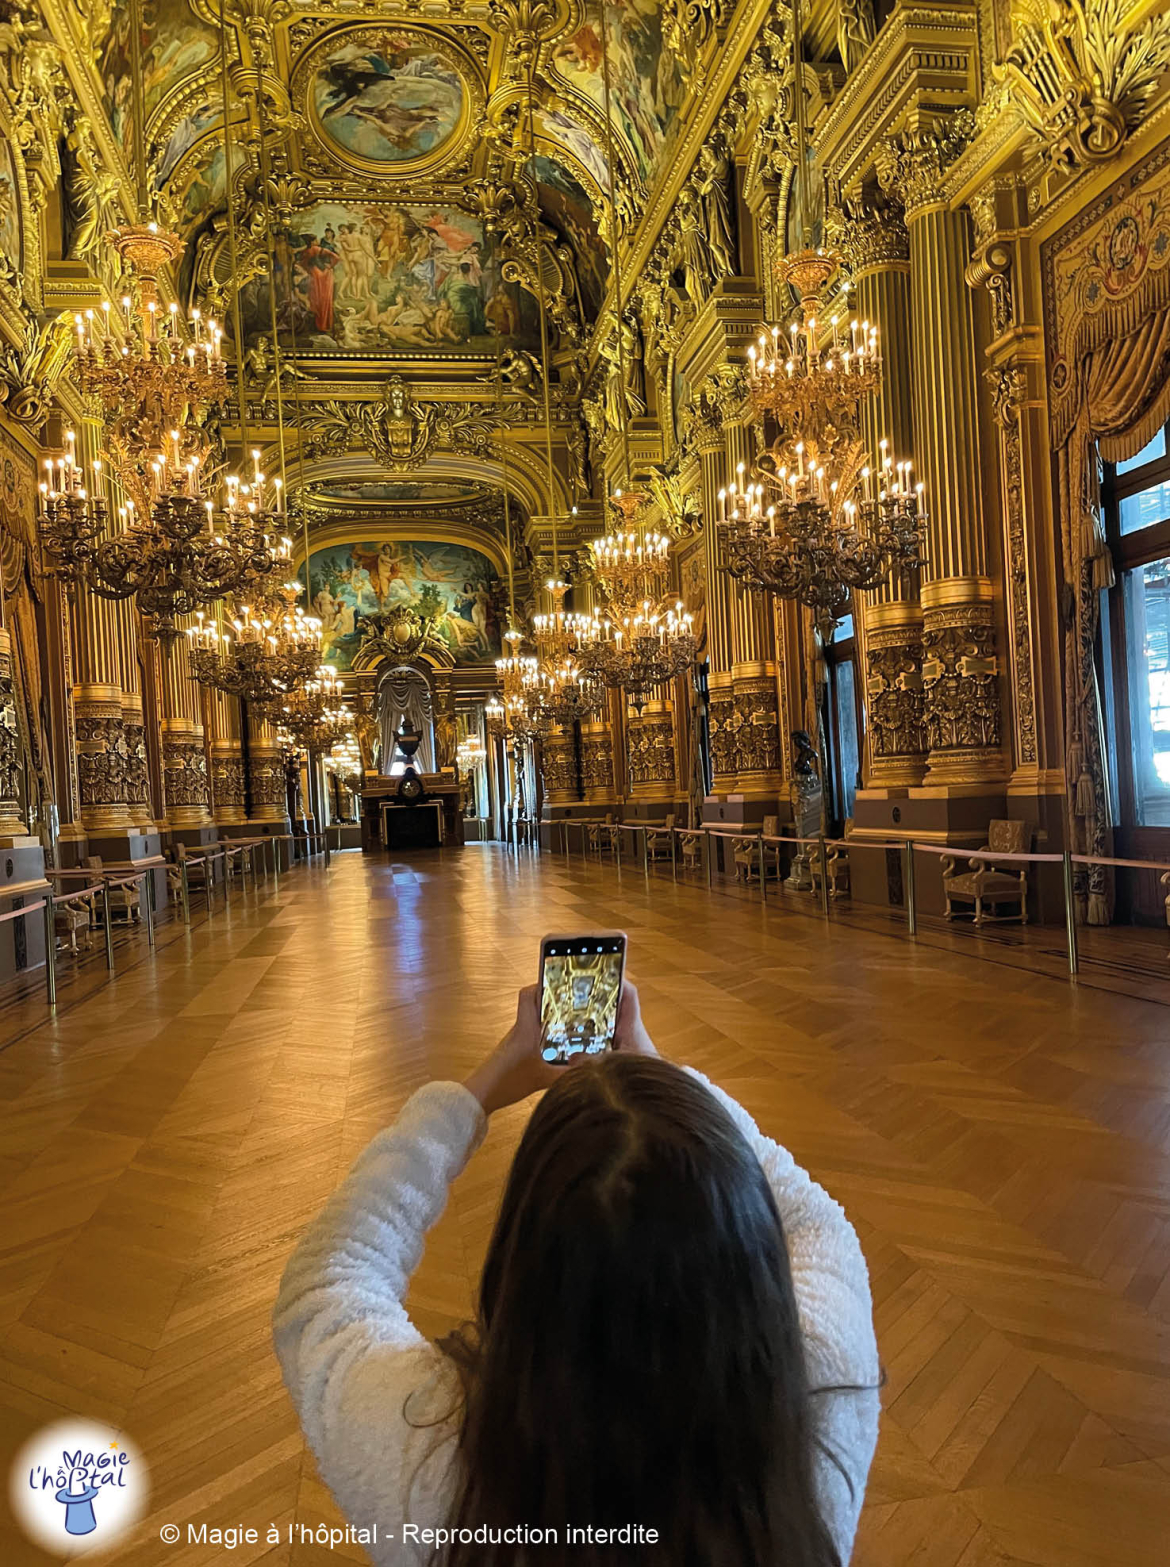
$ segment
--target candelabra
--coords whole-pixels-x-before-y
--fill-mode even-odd
[[[87,490],[82,469],[77,461],[76,438],[73,430],[65,432],[65,453],[55,459],[45,458],[46,479],[38,486],[38,532],[45,555],[48,570],[72,583],[82,578],[106,529],[107,510],[101,494],[102,464],[100,458],[92,462],[93,488]]]
[[[342,687],[332,666],[323,665],[318,668],[315,679],[306,683],[303,687],[265,705],[265,711],[277,725],[279,735],[287,736],[301,748],[325,752],[353,730],[355,713],[341,698]]]
[[[616,620],[600,617],[592,621],[581,651],[581,666],[588,676],[608,688],[622,689],[639,713],[655,688],[663,685],[689,670],[697,652],[697,641],[692,630],[692,619],[680,601],[662,612],[647,600],[636,613]]]
[[[561,726],[591,717],[601,703],[601,690],[596,681],[579,663],[576,656],[582,638],[589,634],[592,624],[589,617],[566,612],[563,605],[568,586],[562,579],[551,579],[545,585],[553,604],[551,613],[535,615],[533,623],[537,655],[523,674],[530,714]]]
[[[240,603],[227,631],[206,619],[202,611],[197,614],[198,624],[187,631],[191,643],[189,662],[195,680],[258,705],[282,700],[310,680],[320,665],[320,620],[303,614],[296,602],[302,586],[291,581],[272,597],[255,607]]]
[[[101,405],[106,447],[116,476],[141,513],[147,509],[151,499],[154,452],[173,443],[179,469],[190,463],[205,465],[211,442],[202,424],[208,410],[226,397],[227,379],[222,350],[222,332],[214,320],[205,323],[196,309],[184,323],[174,302],[164,309],[158,293],[158,273],[182,252],[182,239],[152,223],[116,229],[109,237],[123,268],[135,277],[137,298],[125,294],[118,312],[109,301],[75,316],[78,377],[81,390]]]

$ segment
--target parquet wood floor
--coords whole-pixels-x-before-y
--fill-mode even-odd
[[[0,1055],[0,1415],[4,1466],[29,1431],[66,1411],[123,1424],[150,1461],[154,1496],[141,1535],[112,1559],[137,1567],[226,1561],[219,1549],[160,1544],[162,1523],[318,1524],[338,1517],[306,1454],[268,1343],[270,1307],[288,1250],[355,1154],[428,1076],[465,1074],[505,1026],[516,985],[534,978],[537,937],[546,930],[624,926],[650,1026],[663,1051],[703,1069],[739,1098],[849,1209],[869,1256],[887,1384],[882,1436],[854,1561],[858,1567],[1152,1567],[1170,1560],[1170,1056],[1166,1008],[838,926],[606,870],[479,847],[391,866],[349,854],[262,888]],[[437,1334],[467,1315],[501,1182],[526,1111],[499,1116],[430,1243],[411,1298],[423,1330]],[[365,1560],[359,1549],[264,1543],[232,1551],[230,1561],[306,1567]],[[0,1559],[14,1567],[44,1560],[0,1517]]]

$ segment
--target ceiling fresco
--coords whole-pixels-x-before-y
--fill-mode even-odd
[[[441,349],[454,353],[494,353],[498,340],[535,342],[537,333],[535,308],[529,296],[503,280],[496,244],[478,219],[453,206],[380,206],[323,202],[294,217],[295,228],[276,243],[277,328],[282,345],[312,352]],[[240,291],[245,339],[271,335],[271,301],[266,277]]]
[[[673,55],[664,48],[658,0],[619,0],[607,5],[606,22],[613,108],[618,128],[633,153],[640,176],[645,183],[666,142],[667,132],[684,98],[684,84]],[[556,68],[565,81],[578,90],[604,115],[605,99],[600,22],[591,16],[575,33],[558,45],[555,54]]]
[[[141,0],[140,12],[144,102],[148,124],[163,100],[182,88],[189,79],[219,56],[219,31],[194,13],[187,0]],[[98,60],[110,123],[127,156],[134,141],[132,71],[133,50],[132,8],[124,2],[111,8],[109,29]]]
[[[441,157],[466,122],[472,97],[454,54],[426,35],[402,29],[366,28],[346,31],[314,52],[307,66],[309,74],[307,101],[314,130],[345,160],[366,168],[400,173],[421,168]]]

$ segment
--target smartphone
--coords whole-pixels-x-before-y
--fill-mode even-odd
[[[541,942],[541,1054],[546,1061],[562,1065],[578,1054],[598,1054],[613,1047],[624,972],[627,938],[623,932],[605,932],[586,935],[547,935]]]

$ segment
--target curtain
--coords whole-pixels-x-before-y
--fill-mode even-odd
[[[1170,309],[1161,309],[1124,337],[1098,345],[1084,359],[1079,372],[1083,394],[1070,435],[1056,452],[1065,582],[1065,658],[1070,837],[1074,852],[1109,856],[1113,852],[1103,712],[1095,661],[1099,622],[1099,591],[1113,585],[1114,571],[1104,532],[1098,484],[1098,456],[1113,463],[1138,454],[1170,416]],[[1092,866],[1076,881],[1082,916],[1092,925],[1109,923],[1111,915],[1110,879],[1104,867]]]
[[[432,698],[428,683],[420,671],[410,666],[399,666],[388,671],[382,678],[378,691],[379,730],[383,772],[389,774],[396,756],[396,735],[404,729],[416,730],[424,737],[416,755],[416,769],[423,774],[436,772],[435,760]]]

